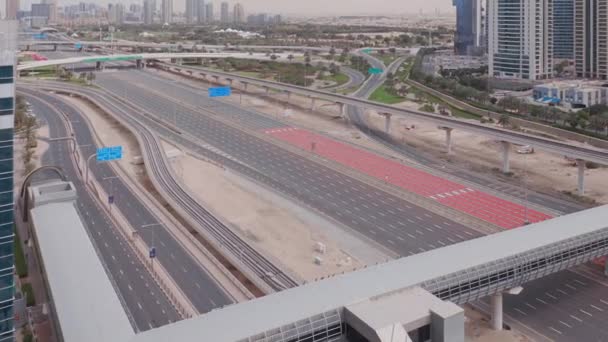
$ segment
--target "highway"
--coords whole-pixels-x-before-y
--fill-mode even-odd
[[[129,101],[152,115],[172,124],[176,122],[178,127],[185,132],[222,151],[223,155],[203,153],[204,156],[243,173],[251,178],[264,181],[268,185],[298,200],[362,234],[372,240],[380,242],[398,255],[408,255],[479,236],[478,232],[451,221],[434,213],[345,175],[232,127],[214,119],[212,114],[194,110],[177,103],[184,101],[200,108],[211,108],[216,113],[228,113],[250,129],[265,129],[272,123],[281,128],[283,124],[249,110],[201,96],[200,90],[181,87],[179,92],[167,94],[167,89],[174,89],[177,85],[168,80],[157,77],[147,72],[132,71],[125,73],[99,74],[97,82],[107,90],[123,97],[126,82]],[[162,93],[172,96],[178,96],[174,100],[162,97]],[[201,151],[201,145],[195,151]]]
[[[186,296],[201,314],[222,306],[232,304],[233,300],[226,294],[207,271],[201,267],[159,220],[150,208],[146,207],[120,178],[116,178],[116,174],[108,164],[100,163],[92,163],[92,173],[101,184],[106,192],[114,194],[114,202],[132,226],[150,247],[155,240],[157,252],[157,259],[164,267]],[[38,93],[37,96],[52,104],[70,117],[77,138],[83,155],[88,156],[96,152],[97,147],[85,119],[74,107],[48,94]]]
[[[136,256],[121,235],[117,233],[117,228],[88,191],[84,189],[83,183],[79,177],[71,157],[71,142],[62,142],[50,142],[49,148],[42,158],[42,164],[47,165],[55,165],[61,167],[69,180],[73,182],[78,193],[77,207],[92,240],[97,250],[108,275],[115,287],[136,331],[143,331],[182,319],[144,266]],[[50,138],[59,138],[67,135],[65,126],[57,110],[37,97],[27,96],[27,101],[31,103],[33,111],[41,124],[48,126]],[[84,131],[75,136],[79,144],[90,142],[82,140]]]

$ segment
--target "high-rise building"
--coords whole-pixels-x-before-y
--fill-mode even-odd
[[[161,10],[162,24],[169,24],[173,22],[173,0],[162,0]]]
[[[119,24],[119,25],[124,23],[124,5],[120,3],[115,3],[117,4],[109,4],[108,7],[108,19],[109,23],[115,24]]]
[[[493,0],[488,2],[489,36],[489,76],[498,77],[537,80],[552,77],[553,70],[553,0]]]
[[[455,53],[462,55],[473,54],[485,45],[484,14],[485,0],[453,0],[453,4],[456,8],[456,29],[454,43]]]
[[[6,2],[6,8],[5,19],[10,20],[18,19],[17,18],[17,13],[20,9],[20,5],[19,0],[5,0]]]
[[[153,4],[153,0],[144,0],[143,7],[143,20],[144,24],[149,25],[153,24],[154,12]]]
[[[212,2],[208,2],[205,6],[205,18],[206,22],[213,22],[214,20],[214,13],[213,4]]]
[[[50,11],[48,21],[51,23],[57,23],[57,0],[42,0],[41,3],[43,4],[47,4],[51,7],[49,9]]]
[[[196,22],[197,21],[198,13],[197,0],[186,0],[186,6],[185,13],[186,21],[188,24],[192,24]]]
[[[14,261],[13,246],[14,234],[13,227],[14,222],[13,187],[13,150],[14,128],[16,58],[18,29],[18,21],[0,21],[0,70],[0,195],[0,335],[0,341],[14,341],[13,311],[14,299]]]
[[[576,0],[574,14],[575,21],[574,26],[574,52],[576,73],[577,77],[587,78],[608,79],[608,16],[608,0]]]
[[[222,23],[226,23],[230,22],[229,7],[229,3],[225,1],[221,3],[220,19]]]
[[[233,18],[235,23],[244,23],[245,21],[245,13],[243,5],[239,3],[238,3],[234,5],[233,12]]]
[[[31,4],[31,21],[30,23],[32,27],[39,27],[47,25],[49,20],[51,9],[51,5],[39,3]]]
[[[198,23],[204,23],[206,19],[206,14],[205,1],[203,0],[196,0],[196,4],[197,12]]]
[[[554,58],[559,59],[574,59],[574,0],[553,0],[553,25],[554,37],[553,44]]]

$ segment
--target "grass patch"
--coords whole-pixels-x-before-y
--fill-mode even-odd
[[[15,227],[14,246],[14,254],[16,271],[19,278],[23,278],[28,276],[28,270],[20,238]]]
[[[342,73],[338,73],[335,75],[329,75],[323,76],[322,80],[336,82],[336,84],[331,87],[343,85],[349,81],[349,77],[346,74]]]
[[[32,285],[29,283],[23,283],[21,287],[22,292],[26,298],[26,304],[28,307],[35,306],[36,302],[34,294]]]
[[[376,54],[373,56],[377,58],[380,60],[384,63],[384,65],[388,67],[391,63],[397,59],[397,56],[390,53],[387,53],[383,54]]]
[[[379,87],[370,95],[369,100],[383,103],[388,104],[394,104],[402,102],[406,99],[405,98],[389,93],[385,85],[383,85]]]

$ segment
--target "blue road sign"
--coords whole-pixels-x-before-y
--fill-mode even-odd
[[[112,195],[111,194],[108,198],[108,202],[109,204],[113,204],[114,202],[114,196]]]
[[[98,148],[97,151],[97,160],[98,162],[107,161],[117,160],[122,159],[122,146],[116,146],[112,147],[108,147]]]
[[[75,49],[81,49],[82,47],[82,43],[75,43],[75,46],[74,44]]]
[[[368,71],[371,74],[380,74],[384,71],[380,68],[369,68]]]
[[[150,259],[155,258],[156,254],[156,249],[155,247],[151,247],[149,250],[149,257],[152,258]]]
[[[38,39],[42,40],[43,39],[47,39],[47,34],[45,33],[37,33],[39,34],[35,34],[31,37],[33,37],[33,39]]]
[[[215,87],[213,88],[209,88],[208,91],[209,97],[221,97],[230,96],[231,94],[231,88],[229,87]]]

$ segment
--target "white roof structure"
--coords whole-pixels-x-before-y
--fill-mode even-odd
[[[30,211],[35,235],[45,272],[54,308],[64,341],[85,341],[90,342],[129,341],[135,334],[123,307],[100,261],[72,201],[46,204],[34,208]]]
[[[541,250],[546,246],[600,231],[605,231],[608,237],[608,205],[606,205],[523,227],[455,244],[331,278],[287,290],[243,303],[222,308],[200,316],[138,334],[134,337],[133,342],[161,342],[173,340],[188,340],[196,336],[203,337],[205,341],[224,342],[232,342],[246,339],[257,334],[302,320],[316,315],[360,302],[369,298],[407,288],[457,272],[488,264],[517,255]],[[563,249],[570,247],[568,243]]]

